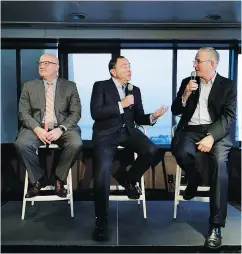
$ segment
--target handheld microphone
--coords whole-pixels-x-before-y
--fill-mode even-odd
[[[191,74],[191,80],[196,80],[196,71],[192,71]],[[193,93],[191,94],[195,94],[196,90],[191,92]]]
[[[127,95],[133,95],[133,85],[130,83],[128,83],[128,90]],[[130,105],[129,108],[130,110],[132,107],[132,105]]]

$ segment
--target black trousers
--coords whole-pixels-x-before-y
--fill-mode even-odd
[[[208,156],[209,164],[209,168],[204,170],[209,170],[210,181],[210,215],[209,222],[224,227],[227,214],[227,204],[228,182],[228,176],[227,167],[228,155],[232,146],[232,142],[229,137],[226,136],[214,144],[210,152],[203,154]],[[179,166],[185,171],[188,181],[192,181],[197,176],[198,168],[198,164],[196,160],[197,150],[197,146],[195,143],[199,141],[206,136],[204,133],[182,131],[176,133],[172,141],[172,152],[176,159]]]
[[[38,138],[33,131],[27,129],[23,129],[18,135],[15,144],[18,153],[22,159],[28,172],[29,178],[31,183],[34,183],[42,178],[45,174],[45,170],[41,167],[38,154],[36,152],[39,146],[44,144]],[[61,148],[61,152],[57,166],[55,171],[55,175],[62,181],[66,180],[70,168],[73,165],[82,147],[82,141],[79,133],[75,130],[71,131],[67,131],[63,133],[61,137],[53,143],[55,143]]]
[[[93,153],[94,183],[94,191],[95,209],[95,213],[96,217],[107,218],[108,214],[109,201],[110,183],[110,175],[114,157],[116,153],[118,145],[120,145],[131,149],[139,155],[129,170],[130,180],[135,182],[140,181],[141,177],[150,166],[152,162],[153,157],[156,151],[156,146],[152,143],[148,137],[144,135],[141,131],[137,131],[135,135],[130,135],[126,128],[120,129],[120,133],[117,137],[113,138],[111,142],[105,143],[105,136],[102,143],[101,141],[99,144],[94,145]],[[116,174],[119,175],[119,172]]]

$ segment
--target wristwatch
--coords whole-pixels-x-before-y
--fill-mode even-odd
[[[58,126],[64,134],[65,130],[66,131],[65,127],[63,125],[59,125],[61,126]]]

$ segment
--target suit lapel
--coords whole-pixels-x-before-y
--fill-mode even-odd
[[[58,120],[59,111],[59,107],[63,96],[63,81],[60,77],[59,79],[58,77],[56,85],[55,98],[54,109],[55,107],[55,113]]]
[[[221,77],[217,72],[217,75],[212,86],[208,99],[208,107],[210,106],[212,102],[215,98],[215,97],[218,92],[220,88],[221,90],[220,82],[221,84]]]
[[[41,114],[41,118],[42,120],[43,116],[45,110],[46,104],[45,94],[45,90],[44,83],[42,79],[38,80],[38,83],[36,87],[37,87],[38,91],[38,95],[40,106]]]
[[[120,97],[116,86],[112,79],[113,78],[109,79],[109,83],[110,85],[108,86],[110,93],[113,97],[114,100],[116,101],[120,101]]]

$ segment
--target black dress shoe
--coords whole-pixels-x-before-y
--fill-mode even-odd
[[[56,180],[55,185],[55,194],[60,197],[65,198],[67,195],[67,191],[64,187],[64,181]]]
[[[188,184],[184,192],[183,197],[185,200],[189,200],[195,197],[197,192],[197,187],[198,189],[199,184],[201,184],[202,180],[201,175],[198,173],[195,179],[194,179],[190,181],[188,181]]]
[[[31,198],[36,196],[39,195],[41,188],[43,188],[43,187],[40,182],[41,181],[36,181],[38,182],[34,183],[32,188],[26,193],[25,198]]]
[[[185,190],[183,195],[183,199],[188,200],[189,200],[195,197],[197,192],[198,185],[190,184],[188,184]]]
[[[106,219],[98,218],[97,217],[95,224],[95,226],[92,237],[94,239],[92,240],[99,241],[104,241],[108,240],[108,234],[107,225],[107,221]]]
[[[205,242],[205,246],[212,249],[216,249],[220,248],[222,243],[221,228],[219,226],[215,226],[211,225],[209,230],[208,235],[206,238]]]
[[[125,188],[128,198],[133,199],[138,199],[140,198],[140,194],[141,190],[139,188],[136,184],[136,183],[129,180],[125,180],[121,185]]]
[[[141,189],[137,186],[135,181],[131,181],[130,178],[129,172],[126,172],[121,175],[117,176],[117,174],[115,177],[119,184],[125,188],[127,195],[130,199],[139,199],[140,195],[142,194]]]

